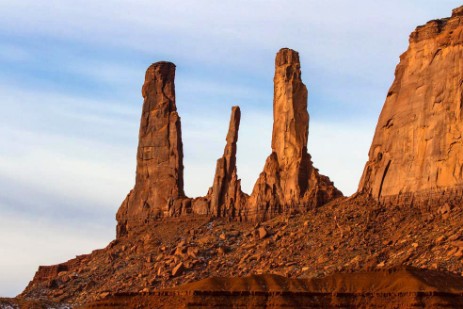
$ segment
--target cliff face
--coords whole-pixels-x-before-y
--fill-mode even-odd
[[[134,187],[123,202],[117,213],[117,237],[125,235],[134,227],[147,224],[154,219],[165,216],[172,216],[177,214],[187,207],[188,200],[184,198],[183,179],[183,148],[181,134],[181,121],[176,109],[174,80],[175,74],[175,64],[167,62],[158,62],[150,66],[146,72],[142,93],[144,99],[139,134],[139,141],[137,153],[136,182]]]
[[[280,213],[291,211],[302,211],[319,206],[337,197],[342,196],[341,192],[336,189],[328,177],[320,175],[317,169],[313,167],[310,156],[307,151],[309,116],[307,109],[307,89],[301,79],[300,63],[298,52],[285,48],[278,52],[275,62],[273,114],[274,120],[272,138],[272,154],[267,158],[264,168],[255,185],[248,204],[248,217],[260,220],[266,219]]]
[[[453,195],[461,195],[463,180],[463,146],[462,142],[463,118],[463,7],[454,10],[451,18],[430,21],[426,25],[419,27],[410,35],[409,48],[401,57],[395,73],[395,79],[387,95],[386,101],[380,115],[366,165],[359,186],[359,192],[366,193],[379,200],[402,199],[411,195],[416,197],[444,195],[451,199]]]

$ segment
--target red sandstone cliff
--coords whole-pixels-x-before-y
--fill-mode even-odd
[[[415,196],[415,203],[445,195],[452,199],[452,195],[461,197],[463,181],[463,145],[462,141],[463,121],[463,9],[459,8],[454,10],[451,18],[430,21],[426,25],[418,27],[410,36],[408,49],[401,57],[395,72],[395,79],[387,95],[386,101],[380,115],[366,165],[359,186],[359,192],[366,193],[379,200],[388,200],[395,199],[397,203],[412,203],[410,194]]]

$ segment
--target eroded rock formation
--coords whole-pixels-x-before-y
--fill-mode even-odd
[[[117,237],[127,235],[133,228],[147,226],[155,219],[162,217],[170,217],[192,212],[196,214],[243,220],[266,219],[290,209],[301,210],[321,205],[341,194],[325,176],[319,175],[318,170],[313,167],[310,156],[307,152],[308,129],[307,90],[300,77],[300,66],[298,53],[289,49],[281,49],[276,58],[274,112],[274,122],[272,142],[272,152],[265,165],[264,171],[256,183],[250,203],[247,195],[242,192],[240,181],[237,176],[236,157],[240,112],[239,107],[233,107],[223,156],[218,160],[213,185],[206,196],[191,200],[184,195],[183,184],[183,157],[180,118],[176,110],[174,81],[175,73],[175,65],[168,62],[158,62],[148,68],[142,90],[144,101],[140,127],[135,186],[123,202],[117,214]]]
[[[328,177],[319,174],[317,169],[313,167],[311,157],[307,151],[309,116],[307,109],[307,89],[301,79],[299,56],[297,52],[287,48],[283,48],[277,53],[275,63],[273,112],[274,118],[272,141],[272,154],[267,158],[264,169],[255,185],[248,204],[247,217],[260,220],[270,218],[277,214],[291,210],[298,211],[303,211],[309,208],[319,206],[343,194],[336,189]]]
[[[144,99],[139,134],[139,141],[137,155],[136,180],[134,187],[123,202],[117,213],[117,233],[118,237],[126,234],[134,227],[147,224],[153,219],[165,216],[172,216],[177,214],[188,207],[189,200],[184,198],[183,179],[183,148],[181,134],[181,121],[176,109],[174,80],[175,74],[175,64],[168,62],[157,62],[150,66],[146,72],[142,93]]]
[[[454,196],[462,196],[463,174],[463,145],[462,141],[463,123],[463,7],[454,10],[451,18],[430,21],[426,25],[418,27],[410,36],[408,49],[401,57],[395,73],[395,79],[387,95],[386,101],[379,118],[369,155],[359,187],[359,192],[366,193],[382,201],[394,199],[398,203],[420,203],[424,200],[445,197],[450,200]]]
[[[118,212],[118,234],[130,237],[119,237],[106,247],[53,266],[40,267],[32,281],[15,301],[0,299],[0,306],[66,307],[90,303],[90,308],[118,308],[167,306],[176,307],[193,303],[208,306],[292,306],[299,307],[321,305],[343,307],[407,307],[419,305],[432,308],[462,307],[463,240],[463,208],[446,204],[450,192],[462,200],[459,169],[460,136],[461,102],[461,49],[463,9],[456,9],[451,19],[432,21],[412,34],[409,50],[403,55],[381,116],[360,187],[360,193],[350,198],[342,198],[298,216],[278,216],[272,220],[258,224],[204,216],[177,216],[179,212],[189,209],[189,200],[183,197],[180,131],[179,117],[176,113],[173,86],[174,65],[166,63],[154,64],[148,71],[143,93],[145,98],[137,170],[137,184]],[[308,115],[304,105],[307,92],[300,79],[299,63],[296,52],[284,48],[277,56],[275,92],[275,120],[272,151],[245,210],[250,217],[265,218],[293,207],[303,209],[339,194],[332,184],[313,167],[307,152]],[[236,175],[236,166],[230,163],[236,150],[237,130],[236,114],[232,114],[231,131],[212,191],[223,197],[229,175]],[[435,200],[431,206],[440,208],[386,207],[376,199],[392,196],[399,199],[412,192],[438,192],[443,201]],[[206,203],[203,214],[210,214],[208,196],[197,200]],[[144,223],[163,214],[169,217],[148,225]],[[143,233],[130,233],[140,223]],[[304,291],[315,294],[304,301]],[[254,274],[268,274],[264,276],[239,279]],[[153,154],[149,147],[155,147],[161,152]],[[408,173],[418,178],[414,184]],[[407,264],[414,268],[396,268]],[[164,152],[171,151],[167,161]],[[185,283],[192,284],[174,288]]]
[[[229,128],[226,139],[226,144],[223,155],[217,162],[213,185],[209,192],[208,197],[210,204],[211,213],[215,216],[220,217],[230,217],[232,218],[239,217],[242,209],[246,201],[247,197],[241,190],[241,182],[237,175],[236,158],[238,135],[241,113],[239,106],[233,106],[231,114]]]
[[[248,197],[249,196],[241,191],[241,181],[237,175],[236,159],[238,134],[241,116],[241,112],[239,106],[233,106],[232,108],[228,132],[226,138],[226,147],[225,145],[223,156],[217,160],[215,173],[212,187],[210,187],[206,196],[196,198],[192,200],[192,210],[194,214],[209,215],[216,217],[226,217],[230,219],[235,219],[240,220],[242,219]]]

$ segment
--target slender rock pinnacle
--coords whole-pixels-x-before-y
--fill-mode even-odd
[[[301,79],[299,55],[296,51],[287,48],[283,48],[277,53],[275,63],[273,112],[274,118],[272,141],[272,152],[266,161],[264,169],[255,185],[248,204],[248,217],[259,220],[264,220],[282,212],[295,211],[303,211],[311,207],[317,207],[343,194],[334,187],[328,177],[319,174],[317,169],[313,167],[310,156],[307,151],[309,116],[307,109],[307,89]]]
[[[181,135],[181,125],[175,102],[175,88],[174,84],[175,70],[175,64],[168,62],[157,62],[150,66],[146,72],[142,93],[144,99],[139,134],[139,141],[137,155],[136,182],[134,187],[122,204],[116,216],[118,222],[117,231],[118,236],[126,235],[132,227],[147,224],[152,219],[174,214],[183,208],[179,206],[184,196],[183,181],[183,149]]]

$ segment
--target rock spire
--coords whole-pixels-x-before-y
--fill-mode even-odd
[[[295,211],[303,211],[311,207],[317,207],[332,199],[342,195],[340,191],[336,189],[328,177],[319,174],[317,169],[313,167],[311,157],[307,151],[309,116],[307,109],[307,89],[301,79],[299,55],[296,51],[287,48],[283,48],[277,53],[275,63],[273,112],[274,120],[272,138],[272,154],[267,158],[264,168],[255,185],[248,204],[248,217],[260,220],[264,220],[282,212]]]
[[[241,115],[240,108],[237,106],[233,106],[231,114],[229,128],[226,139],[226,144],[223,155],[217,162],[213,185],[210,190],[208,196],[210,203],[211,214],[218,217],[239,217],[242,209],[246,201],[247,197],[241,190],[241,182],[238,178],[237,174],[236,159],[238,133]]]
[[[190,199],[185,196],[183,188],[183,155],[180,118],[176,110],[174,81],[175,73],[175,65],[168,62],[158,62],[148,68],[142,90],[144,101],[140,127],[135,186],[123,202],[117,214],[117,237],[125,236],[138,227],[143,231],[155,219],[182,215],[188,213],[225,217],[236,220],[264,220],[284,212],[293,211],[300,212],[323,204],[342,195],[334,186],[327,176],[320,175],[313,165],[307,150],[309,115],[307,111],[307,89],[301,79],[300,63],[298,52],[285,48],[279,51],[275,61],[272,151],[265,164],[264,170],[257,180],[251,197],[241,191],[241,182],[237,175],[236,158],[238,135],[241,114],[238,106],[233,107],[223,156],[217,162],[213,184],[206,196]]]
[[[118,222],[117,231],[118,236],[126,235],[134,226],[147,224],[150,220],[164,216],[171,216],[182,210],[182,203],[187,202],[184,198],[183,179],[183,150],[181,134],[181,121],[176,109],[174,80],[175,74],[175,64],[168,62],[157,62],[150,66],[146,72],[142,93],[144,100],[140,125],[137,156],[136,179],[135,185],[122,204],[116,216]]]

